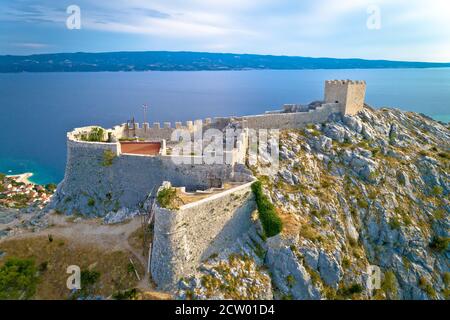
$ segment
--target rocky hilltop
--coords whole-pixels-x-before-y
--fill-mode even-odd
[[[233,254],[224,253],[207,261],[195,277],[181,281],[178,294],[182,298],[268,298],[299,299],[443,299],[450,298],[449,247],[449,205],[450,127],[419,114],[392,109],[375,110],[366,105],[356,116],[334,116],[324,125],[311,125],[304,129],[282,131],[279,144],[281,161],[278,174],[266,176],[262,167],[251,168],[263,185],[265,194],[271,199],[283,221],[283,232],[274,237],[266,239],[257,223],[254,234],[245,239]],[[367,286],[370,265],[381,269],[380,287],[372,291]],[[226,270],[234,271],[232,279],[227,276]]]

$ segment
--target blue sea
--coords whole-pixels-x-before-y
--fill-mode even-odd
[[[76,127],[88,125],[98,125],[108,127],[125,122],[133,117],[141,123],[143,118],[141,105],[145,103],[151,106],[148,114],[149,122],[180,121],[199,119],[207,117],[256,114],[272,109],[279,109],[284,103],[306,103],[322,99],[324,82],[328,79],[351,79],[366,80],[368,85],[366,101],[374,107],[388,106],[423,113],[442,121],[450,122],[450,69],[374,69],[368,70],[303,70],[283,71],[267,70],[255,71],[156,72],[110,73],[106,72],[92,73],[38,73],[0,74],[0,171],[10,174],[33,172],[32,182],[41,183],[58,182],[63,178],[66,158],[66,132]]]

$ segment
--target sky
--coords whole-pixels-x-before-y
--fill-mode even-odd
[[[218,52],[265,54],[318,57],[354,58],[441,62],[450,62],[450,0],[310,0],[121,0],[39,0],[0,0],[0,54],[18,54],[22,55],[40,53],[75,52],[139,51],[152,50]],[[71,5],[76,5],[80,10],[80,29],[67,27],[68,17],[72,23],[78,18],[66,9]]]

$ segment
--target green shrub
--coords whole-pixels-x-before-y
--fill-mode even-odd
[[[286,277],[286,281],[289,287],[291,288],[295,285],[296,281],[294,277],[295,276],[289,275]]]
[[[441,152],[437,154],[439,155],[438,156],[445,159],[450,159],[450,153],[446,152]]]
[[[6,262],[0,269],[0,300],[11,299],[11,300],[28,299],[34,295],[38,281],[37,269],[33,260],[26,259],[10,258]]]
[[[127,269],[128,273],[135,273],[135,268],[134,266],[130,261],[127,266]]]
[[[390,218],[389,224],[390,228],[394,230],[397,230],[401,228],[401,224],[399,219],[395,217],[391,219]]]
[[[0,173],[0,181],[3,181],[5,179],[6,175],[4,173]]]
[[[104,135],[105,137],[105,131],[103,128],[99,127],[95,127],[91,129],[90,132],[81,134],[80,136],[80,140],[84,141],[93,142],[105,142]]]
[[[312,136],[317,137],[321,135],[321,132],[314,129],[311,133]]]
[[[50,183],[45,186],[45,187],[47,191],[51,192],[55,192],[56,188],[57,190],[57,185],[53,183]]]
[[[109,150],[105,150],[103,153],[103,155],[102,166],[107,167],[112,166],[113,162],[113,161],[116,157],[116,155],[113,151]]]
[[[346,287],[346,286],[341,287],[337,292],[338,295],[345,298],[353,296],[354,294],[358,294],[363,292],[363,288],[362,285],[357,283],[354,283],[350,285]]]
[[[450,287],[450,272],[445,272],[443,276],[443,279],[445,287],[448,288]]]
[[[419,286],[430,298],[435,299],[436,297],[436,292],[432,285],[425,277],[421,277],[419,280]]]
[[[175,188],[164,188],[158,192],[157,199],[157,200],[161,207],[169,209],[178,209],[177,202],[178,199]]]
[[[263,193],[262,189],[262,185],[260,181],[256,181],[251,187],[254,194],[258,209],[259,215],[264,231],[265,235],[268,237],[272,237],[278,234],[282,231],[282,221],[278,215],[273,204],[269,200]]]
[[[439,208],[435,210],[433,214],[434,218],[438,220],[442,220],[444,219],[446,214],[446,210],[442,209],[443,208]]]
[[[43,261],[45,262],[40,263],[38,268],[39,272],[43,272],[47,271],[48,267],[48,261]]]
[[[95,206],[95,200],[93,198],[89,198],[88,201],[87,205],[91,207]]]
[[[81,289],[73,293],[71,297],[73,299],[84,298],[88,297],[94,293],[95,286],[98,281],[100,278],[100,274],[98,271],[92,270],[82,270],[80,275]]]
[[[359,198],[358,197],[357,202],[358,206],[361,208],[367,209],[369,206],[368,202],[365,199]]]
[[[432,195],[437,196],[438,196],[442,195],[443,191],[443,188],[440,186],[434,186],[432,190]]]
[[[136,288],[132,288],[134,289],[131,289],[123,291],[119,291],[113,294],[113,299],[118,300],[132,300],[136,298],[138,292]]]
[[[441,253],[447,250],[448,246],[450,242],[450,238],[436,237],[435,236],[429,245],[430,248],[436,251]]]
[[[93,271],[87,270],[82,270],[81,273],[80,277],[81,283],[81,287],[91,287],[96,284],[100,277],[100,273],[98,271],[92,270]]]

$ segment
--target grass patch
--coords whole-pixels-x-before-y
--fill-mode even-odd
[[[312,227],[308,224],[303,224],[300,229],[300,233],[299,233],[301,237],[308,239],[314,242],[319,241],[317,242],[321,242],[323,239],[321,235]]]
[[[398,291],[396,277],[393,271],[387,271],[384,275],[384,277],[383,281],[381,285],[381,289],[383,290],[386,295],[387,298],[392,300],[393,299],[397,299]]]
[[[265,235],[268,237],[272,237],[280,233],[283,228],[283,224],[281,219],[278,215],[273,204],[269,200],[267,196],[263,194],[261,181],[256,181],[251,187],[255,197],[258,209],[259,215],[264,231]]]
[[[115,292],[135,287],[137,283],[136,275],[128,273],[129,258],[134,256],[130,252],[106,250],[92,245],[83,244],[61,237],[53,236],[53,241],[49,243],[48,236],[44,236],[7,240],[0,243],[0,250],[6,254],[0,261],[0,265],[5,265],[7,260],[3,264],[3,260],[9,257],[16,257],[22,259],[29,259],[34,261],[37,269],[41,269],[35,295],[26,298],[57,300],[71,298],[71,292],[66,286],[66,281],[69,276],[66,272],[69,265],[78,265],[82,271],[82,283],[92,283],[91,280],[96,277],[91,273],[94,269],[99,275],[95,286],[91,287],[93,295],[108,297]],[[133,258],[136,268],[143,275],[144,269],[137,258]],[[89,275],[85,272],[83,277],[83,270],[90,270]],[[60,244],[64,241],[64,245]]]

